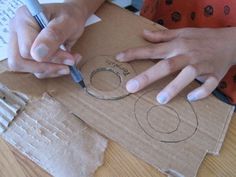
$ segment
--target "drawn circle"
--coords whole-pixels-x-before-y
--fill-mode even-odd
[[[156,90],[152,90],[146,92],[139,97],[135,103],[134,108],[135,119],[136,119],[139,126],[145,134],[154,139],[161,142],[166,143],[178,143],[187,140],[193,136],[196,132],[198,127],[198,118],[196,113],[191,103],[187,101],[184,97],[178,96],[166,105],[161,105],[157,103],[156,98],[156,94],[160,91]]]
[[[111,91],[118,88],[119,87],[121,83],[121,79],[119,75],[114,72],[113,70],[105,68],[100,68],[91,73],[90,83],[97,89],[101,91]],[[112,84],[108,82],[109,83],[100,80],[102,79],[99,79],[107,76],[113,79],[111,80]]]
[[[83,65],[82,69],[81,69],[84,74],[84,79],[86,86],[86,90],[88,94],[98,99],[109,100],[115,100],[123,98],[128,95],[130,93],[126,90],[125,86],[128,80],[129,80],[135,76],[135,73],[133,69],[130,64],[126,63],[121,63],[115,60],[113,56],[111,56],[101,55],[89,60],[88,61],[88,62]],[[118,77],[120,82],[117,86],[112,89],[104,89],[100,88],[105,84],[108,85],[112,85],[113,82],[114,84],[114,79],[113,79],[108,75],[110,74],[104,75],[104,77],[99,78],[101,82],[102,83],[99,83],[101,87],[98,87],[94,84],[92,82],[93,77],[97,74],[102,72],[109,72],[114,74]]]
[[[155,105],[150,108],[147,113],[147,120],[150,127],[154,130],[160,133],[165,133],[169,134],[172,133],[177,130],[179,126],[181,121],[179,116],[177,112],[173,109],[171,107],[165,106]],[[171,115],[168,117],[158,116],[152,115],[152,112],[156,113],[157,112],[161,112],[164,111],[164,114],[168,112],[171,112]],[[164,124],[169,126],[163,126],[161,125]],[[169,122],[172,122],[172,124],[169,124]],[[159,122],[163,123],[162,124],[160,124]],[[155,108],[155,112],[154,110]]]

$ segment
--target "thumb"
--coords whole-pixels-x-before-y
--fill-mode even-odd
[[[42,30],[36,38],[31,48],[31,56],[32,56],[34,60],[41,62],[50,62],[51,57],[57,52],[61,44],[73,37],[71,37],[74,31],[76,31],[72,28],[76,25],[71,24],[71,19],[70,21],[69,17],[62,16],[56,18],[49,22],[48,26]]]

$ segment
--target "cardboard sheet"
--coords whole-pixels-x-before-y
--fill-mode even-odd
[[[182,176],[191,177],[196,176],[199,166],[207,153],[218,154],[226,133],[233,111],[233,107],[223,103],[212,96],[201,101],[190,103],[185,99],[188,92],[199,85],[194,82],[189,86],[167,105],[163,106],[156,103],[154,95],[164,87],[175,76],[170,76],[161,80],[136,94],[126,95],[117,99],[103,99],[95,97],[83,90],[71,80],[70,76],[56,79],[52,79],[38,80],[29,74],[4,73],[0,75],[0,82],[15,90],[21,91],[27,95],[39,97],[46,91],[72,112],[98,131],[104,135],[117,142],[126,148],[131,152],[163,172],[175,176]],[[97,14],[103,21],[87,28],[85,33],[75,46],[74,50],[80,52],[84,58],[82,69],[83,74],[86,75],[92,74],[85,69],[89,62],[93,60],[95,65],[101,64],[86,81],[96,88],[94,90],[100,93],[99,91],[106,92],[112,96],[111,92],[122,85],[121,74],[127,75],[139,73],[154,64],[152,61],[138,61],[128,64],[129,66],[121,64],[115,62],[111,64],[115,54],[127,48],[147,45],[148,43],[143,40],[141,36],[143,29],[156,30],[163,28],[141,17],[136,16],[113,5],[109,4],[104,4]],[[108,56],[108,62],[103,63],[95,58],[104,58],[101,56]],[[95,81],[91,78],[94,73]]]
[[[107,145],[107,140],[85,124],[85,123],[75,116],[69,113],[68,110],[57,101],[49,96],[48,94],[44,94],[40,99],[31,97],[30,101],[23,112],[19,113],[16,119],[12,122],[10,126],[5,132],[1,134],[2,138],[14,147],[21,153],[26,156],[50,174],[55,177],[92,177],[97,168],[103,163],[103,155]]]

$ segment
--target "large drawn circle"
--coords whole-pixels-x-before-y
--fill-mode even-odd
[[[150,127],[157,132],[161,133],[165,133],[169,134],[172,133],[177,130],[179,126],[181,121],[179,116],[177,112],[173,109],[171,107],[165,106],[155,105],[148,110],[147,115],[147,120]],[[155,114],[156,112],[160,113],[159,115],[165,114],[169,112],[171,112],[171,116],[167,117],[152,115],[153,112]],[[171,124],[168,123],[171,122]],[[164,125],[169,125],[167,126]]]
[[[113,56],[111,56],[101,55],[89,60],[88,61],[88,62],[84,64],[82,68],[82,72],[84,75],[84,79],[86,87],[86,90],[88,94],[98,99],[109,100],[115,100],[123,98],[129,94],[125,87],[127,81],[134,77],[135,73],[131,65],[127,63],[121,63],[115,60]],[[114,73],[120,80],[120,84],[113,90],[102,90],[95,87],[92,83],[92,78],[97,72],[108,71]],[[104,84],[109,84],[113,83],[111,78],[107,78],[105,79],[101,78],[101,80],[103,79]]]
[[[196,133],[198,126],[198,118],[196,113],[191,103],[187,101],[184,97],[178,96],[166,105],[161,105],[156,102],[156,94],[160,91],[156,90],[152,90],[146,92],[139,97],[135,103],[134,108],[135,119],[137,120],[138,124],[144,133],[153,139],[165,143],[176,143],[184,141],[192,137]],[[170,116],[175,121],[163,122],[163,120],[158,122],[151,121],[149,120],[160,119],[164,117],[167,117],[167,120]],[[167,110],[161,112],[160,108]],[[154,125],[156,124],[163,124],[161,125]],[[156,127],[163,127],[161,129]],[[158,109],[153,110],[157,107]],[[152,111],[152,114],[149,112]]]

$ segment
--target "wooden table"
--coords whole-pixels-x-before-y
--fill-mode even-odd
[[[117,143],[110,141],[107,149],[105,153],[104,164],[96,172],[95,177],[160,177],[164,175],[159,172],[155,169],[143,161],[135,157],[120,146]],[[199,170],[198,175],[200,177],[232,177],[236,176],[236,114],[234,114],[227,133],[220,155],[216,157],[211,155],[208,155],[202,164]],[[41,169],[41,168],[25,157],[9,145],[7,144],[0,138],[0,177],[46,177],[51,176]],[[0,65],[0,73],[6,69],[6,62],[2,62]]]
[[[165,176],[159,172],[155,169],[143,161],[135,157],[120,146],[117,143],[110,141],[107,149],[105,153],[104,165],[99,168],[96,172],[95,177],[160,177]],[[198,175],[200,177],[232,177],[236,176],[236,114],[234,114],[231,122],[221,151],[219,156],[208,155],[203,162],[199,170]],[[0,138],[0,177],[46,177],[50,176],[43,170],[28,159],[24,157],[18,152],[7,144]]]

